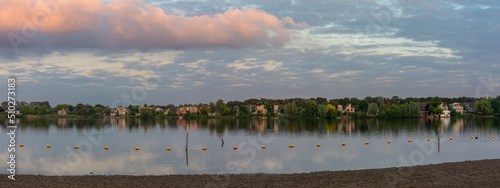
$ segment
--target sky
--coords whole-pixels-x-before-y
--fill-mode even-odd
[[[48,101],[52,104],[71,104],[84,103],[114,106],[133,104],[197,104],[222,99],[226,101],[254,98],[272,98],[276,99],[322,97],[333,98],[377,96],[422,97],[432,96],[453,97],[467,96],[478,97],[500,95],[500,1],[402,0],[302,0],[283,1],[253,0],[195,0],[191,1],[177,0],[85,0],[1,0],[0,5],[0,72],[2,76],[0,92],[7,96],[7,78],[14,75],[17,80],[17,101]]]

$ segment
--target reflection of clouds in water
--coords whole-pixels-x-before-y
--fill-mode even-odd
[[[35,157],[35,153],[29,150],[23,150],[19,157],[20,166],[23,170],[20,173],[33,173],[38,172],[47,175],[88,175],[91,171],[98,175],[106,175],[121,174],[138,175],[149,174],[153,175],[170,174],[174,174],[176,173],[173,167],[166,164],[159,164],[151,165],[155,160],[159,158],[159,155],[154,153],[135,152],[116,154],[107,154],[103,157],[97,156],[94,154],[77,156],[76,158],[72,156],[68,162],[67,153],[59,155],[55,158],[48,158],[40,156]]]
[[[323,150],[314,155],[313,154],[312,160],[313,162],[318,163],[323,163],[327,160],[332,159],[342,159],[353,160],[358,159],[358,155],[355,153],[354,153],[347,151],[341,151]]]

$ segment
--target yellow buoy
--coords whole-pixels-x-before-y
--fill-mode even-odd
[[[78,150],[79,148],[79,146],[75,146],[75,149]]]
[[[471,137],[472,141],[474,138],[475,137]]]
[[[108,150],[108,146],[104,146],[106,147],[103,149]]]
[[[204,152],[206,149],[206,147],[203,147]]]
[[[139,147],[136,147],[135,150],[138,151],[139,149]]]
[[[264,145],[262,145],[262,149],[265,149],[267,147]]]
[[[234,150],[237,150],[237,146],[234,146]]]
[[[317,144],[317,147],[320,147],[320,144]]]
[[[430,138],[428,138],[427,140],[429,143],[430,139]]]
[[[364,143],[367,145],[369,145],[369,142]]]
[[[169,147],[167,147],[167,151],[170,151],[172,149]]]
[[[295,146],[291,145],[288,147],[292,148]]]
[[[50,148],[52,146],[48,145],[47,144],[47,148]]]
[[[451,138],[450,136],[450,141],[453,140],[452,136]]]
[[[389,140],[388,143],[389,144],[392,142]]]
[[[21,149],[23,146],[23,144],[20,144]]]
[[[408,142],[411,143],[412,141],[413,140],[409,139]]]

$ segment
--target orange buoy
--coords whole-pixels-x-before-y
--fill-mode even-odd
[[[105,146],[104,149],[107,150],[108,150],[108,146]]]
[[[262,149],[265,149],[267,147],[264,145],[262,145]]]
[[[430,139],[430,138],[428,138],[427,140],[429,143]]]
[[[170,151],[172,149],[169,147],[167,147],[167,151]]]
[[[139,147],[136,147],[135,150],[138,151],[139,149]]]
[[[75,146],[75,149],[78,150],[79,148],[79,146]]]
[[[342,142],[342,146],[345,146],[347,144],[343,143]]]
[[[51,146],[49,145],[47,145],[48,150]]]
[[[237,150],[237,146],[232,147],[235,149],[233,150]]]
[[[409,139],[408,142],[411,143],[412,141],[413,140]]]
[[[389,144],[392,142],[389,140],[388,143]]]
[[[450,136],[450,141],[453,140],[452,136],[451,138]]]
[[[364,143],[367,145],[369,145],[369,142]]]
[[[317,144],[317,147],[320,147],[320,144]]]
[[[295,146],[293,145],[288,146],[291,148],[292,148]]]
[[[21,149],[23,146],[23,144],[20,144]]]
[[[206,149],[206,147],[203,147],[204,152]]]

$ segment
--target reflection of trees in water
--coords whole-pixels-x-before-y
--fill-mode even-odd
[[[269,119],[265,120],[255,119],[208,119],[190,120],[169,118],[163,119],[143,119],[137,118],[133,119],[119,118],[95,119],[44,118],[36,119],[21,119],[21,128],[34,128],[43,130],[47,130],[51,126],[56,126],[63,129],[76,127],[78,129],[91,128],[89,127],[99,128],[106,126],[112,126],[124,129],[141,129],[148,130],[148,128],[170,128],[183,130],[187,128],[191,130],[208,130],[212,133],[216,133],[218,137],[222,137],[226,131],[256,131],[260,133],[271,132],[277,133],[282,132],[293,134],[300,134],[304,132],[313,133],[318,135],[340,133],[350,134],[359,133],[374,133],[398,135],[402,132],[430,132],[437,133],[438,131],[442,133],[451,132],[458,134],[479,130],[488,134],[493,129],[499,130],[500,126],[499,118],[481,118],[463,119],[459,118],[437,119],[428,118],[424,119],[359,119],[353,120],[343,119],[339,120],[335,119]],[[7,123],[7,120],[3,121],[4,128]]]

